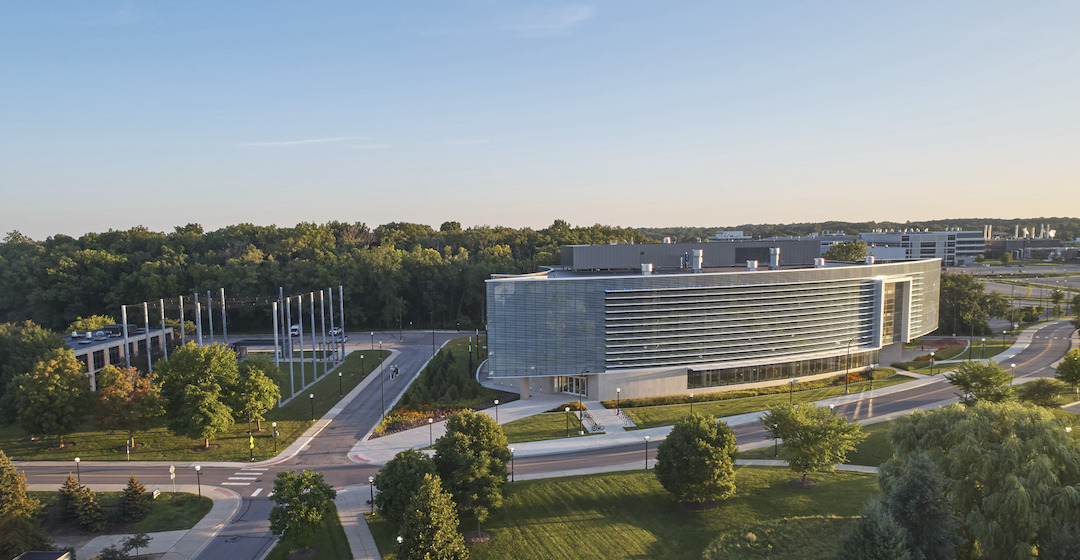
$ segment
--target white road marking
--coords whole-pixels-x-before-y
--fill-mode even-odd
[[[263,488],[257,488],[251,495],[251,497],[255,497],[259,495],[263,490]]]
[[[246,480],[253,481],[257,480],[257,477],[238,477],[234,476],[232,477],[228,477],[228,480]]]
[[[221,485],[232,486],[248,486],[252,483],[248,482],[222,482]]]
[[[243,470],[258,471],[265,471],[269,470],[269,468],[259,467],[248,467]]]

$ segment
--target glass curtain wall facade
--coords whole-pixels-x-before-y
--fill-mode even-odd
[[[546,276],[500,277],[487,280],[489,369],[492,378],[582,376],[631,379],[633,372],[668,371],[686,387],[766,380],[843,370],[849,350],[853,365],[875,363],[880,346],[933,331],[937,325],[940,263],[938,259],[895,263],[749,271],[717,269],[696,273],[638,275],[628,272],[575,273],[555,271]]]

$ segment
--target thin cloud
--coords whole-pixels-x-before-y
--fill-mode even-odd
[[[281,141],[242,143],[238,146],[245,147],[286,147],[311,144],[330,143],[357,139],[360,137],[330,137],[326,138],[306,139],[299,140]]]
[[[588,6],[567,6],[567,7],[534,11],[527,14],[526,20],[510,27],[515,31],[523,35],[538,36],[558,34],[578,26],[591,19],[596,13],[595,8]]]
[[[386,149],[392,146],[388,144],[368,144],[366,145],[360,145],[352,146],[353,149],[363,150],[367,150]]]

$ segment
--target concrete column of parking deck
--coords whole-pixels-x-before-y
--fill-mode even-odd
[[[189,530],[171,531],[147,534],[152,538],[147,547],[140,549],[140,554],[163,554],[162,558],[166,560],[194,559],[236,514],[242,503],[241,497],[229,489],[202,484],[202,493],[213,500],[213,505],[210,511]],[[76,557],[81,558],[91,558],[100,553],[106,548],[113,545],[120,547],[123,540],[131,536],[130,534],[114,534],[95,537],[76,549]],[[123,491],[126,485],[116,484],[102,484],[93,486],[95,491]],[[27,488],[32,491],[58,491],[58,486],[44,484],[30,484]],[[177,485],[177,492],[197,493],[197,485]],[[63,545],[62,539],[58,544]]]

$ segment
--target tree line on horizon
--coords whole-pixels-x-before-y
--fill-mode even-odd
[[[171,233],[156,232],[141,226],[73,237],[59,234],[38,241],[12,230],[0,245],[0,322],[33,321],[52,330],[61,330],[81,316],[104,315],[119,319],[119,306],[151,302],[151,317],[157,317],[156,301],[164,299],[170,320],[177,319],[177,296],[185,295],[189,320],[193,309],[190,296],[224,288],[229,302],[229,326],[234,328],[266,330],[271,321],[270,301],[276,299],[280,286],[288,296],[342,284],[345,291],[346,328],[479,328],[484,322],[485,280],[495,273],[532,273],[542,266],[559,264],[562,245],[660,242],[665,236],[679,242],[703,239],[722,229],[741,229],[752,237],[800,235],[823,231],[861,232],[877,228],[944,227],[980,228],[987,223],[1010,230],[1014,224],[1050,223],[1064,237],[1080,230],[1080,218],[1036,218],[1009,220],[943,220],[912,223],[875,222],[855,223],[746,224],[732,228],[630,228],[603,225],[573,226],[560,219],[543,229],[478,226],[463,229],[459,222],[445,221],[437,230],[425,224],[393,222],[372,229],[362,222],[301,223],[291,227],[236,224],[209,232],[196,223],[174,228]],[[142,323],[141,312],[136,311],[128,323]]]

